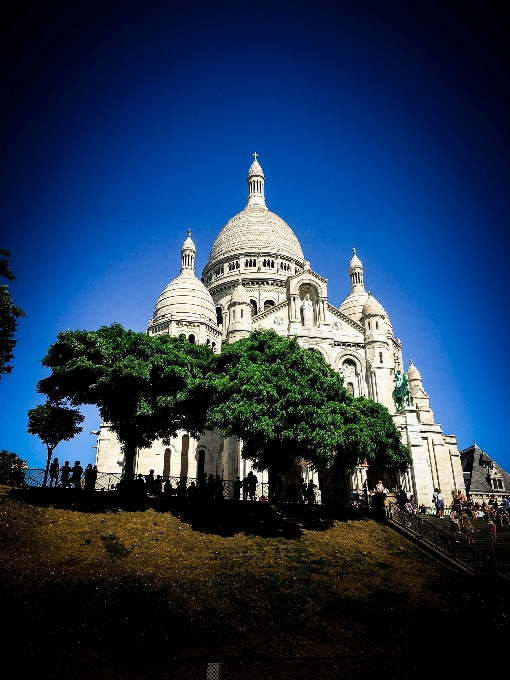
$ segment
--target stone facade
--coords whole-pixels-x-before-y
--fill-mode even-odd
[[[153,318],[149,320],[148,334],[185,334],[191,342],[208,343],[218,352],[222,343],[230,343],[247,336],[252,329],[272,329],[284,337],[295,336],[303,347],[318,350],[333,368],[343,374],[345,387],[355,396],[367,396],[388,408],[412,453],[413,464],[406,474],[387,481],[392,485],[399,483],[420,503],[430,504],[434,487],[449,495],[452,488],[465,490],[457,443],[453,435],[444,435],[435,420],[418,370],[411,364],[408,374],[413,405],[396,414],[392,396],[396,370],[403,370],[401,342],[395,336],[387,311],[365,287],[363,264],[354,250],[349,267],[351,292],[338,308],[328,301],[327,279],[312,270],[292,229],[265,205],[265,176],[256,158],[249,170],[247,206],[224,225],[216,239],[200,280],[194,275],[195,250],[190,231],[181,252],[181,274],[165,288],[157,303]],[[195,441],[182,432],[169,448],[155,441],[151,449],[139,451],[135,472],[147,474],[151,468],[158,474],[196,476],[197,472],[219,474],[228,479],[245,476],[251,466],[241,458],[241,443],[233,439],[224,440],[220,432],[211,432]],[[119,444],[106,426],[102,426],[98,442],[97,463],[99,470],[118,471],[123,466]],[[366,478],[371,483],[370,469],[360,466],[345,485],[356,490]],[[304,468],[300,474],[317,482],[317,475]]]

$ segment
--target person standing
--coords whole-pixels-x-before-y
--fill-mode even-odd
[[[490,519],[488,523],[489,527],[489,534],[491,538],[491,548],[494,549],[496,548],[497,535],[497,531],[495,523],[491,520]]]
[[[474,527],[468,515],[464,513],[463,518],[464,539],[465,545],[469,545],[473,544],[473,531]]]
[[[241,490],[243,486],[243,483],[238,475],[235,481],[234,482],[234,500],[240,500],[240,496]]]
[[[60,470],[61,476],[61,487],[62,489],[66,489],[69,485],[69,480],[71,472],[71,468],[69,464],[69,461],[65,461],[64,465],[62,466]]]
[[[50,484],[50,489],[55,483],[55,488],[58,484],[59,470],[60,468],[58,458],[54,458],[49,468]]]
[[[453,533],[454,541],[457,541],[457,536],[459,529],[459,516],[457,511],[453,505],[450,515],[450,529]]]
[[[90,493],[90,492],[94,491],[95,484],[95,480],[94,471],[92,466],[93,465],[89,463],[86,467],[84,474],[85,481],[84,482],[84,489],[86,493]]]
[[[444,518],[444,497],[440,490],[438,488],[437,493],[437,510],[438,514],[436,515],[440,518]]]
[[[71,471],[71,483],[76,490],[81,488],[81,478],[83,473],[83,469],[81,465],[80,466],[80,461],[76,461]]]

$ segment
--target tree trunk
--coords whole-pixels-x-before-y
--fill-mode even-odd
[[[47,487],[47,481],[51,459],[54,448],[49,448],[51,447],[47,446],[47,459],[44,476],[43,487]]]
[[[276,471],[270,467],[268,469],[268,502],[271,504],[275,503],[277,499],[278,475]]]
[[[124,465],[123,478],[125,485],[129,485],[133,483],[134,477],[134,468],[136,456],[137,447],[129,442],[125,442],[123,446],[125,463]]]

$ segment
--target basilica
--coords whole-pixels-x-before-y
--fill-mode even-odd
[[[158,300],[147,330],[148,335],[186,335],[190,342],[207,344],[218,353],[223,343],[231,343],[248,336],[253,329],[272,329],[280,335],[297,338],[302,347],[319,351],[328,363],[344,377],[344,384],[351,394],[370,398],[386,406],[411,453],[413,465],[393,483],[401,484],[419,502],[429,506],[435,487],[449,497],[451,489],[464,489],[463,472],[455,435],[444,434],[435,419],[418,368],[411,363],[407,371],[411,397],[410,403],[397,409],[392,398],[397,372],[404,372],[401,343],[395,336],[387,311],[365,287],[363,265],[355,250],[349,263],[350,293],[338,308],[328,300],[327,279],[313,270],[305,258],[297,236],[285,221],[266,207],[264,173],[255,153],[255,159],[248,171],[248,196],[245,208],[231,218],[219,232],[200,280],[195,273],[196,248],[189,231],[182,247],[180,274],[165,287]],[[157,441],[148,449],[138,450],[134,473],[148,474],[150,470],[165,476],[194,478],[204,473],[218,475],[226,479],[244,478],[251,469],[250,462],[242,459],[242,442],[234,438],[224,438],[219,430],[205,432],[197,441],[183,431],[169,446]],[[96,465],[102,472],[122,472],[124,462],[121,446],[105,423],[98,438]],[[361,463],[345,483],[352,492],[361,491],[367,477],[372,482],[369,467]],[[302,464],[299,474],[307,481],[311,478],[320,488],[324,483],[324,476]],[[264,481],[264,475],[258,472],[259,481]]]

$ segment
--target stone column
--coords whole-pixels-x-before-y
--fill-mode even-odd
[[[420,426],[415,407],[408,406],[404,408],[405,428],[403,435],[404,443],[408,444],[413,462],[410,471],[413,488],[413,492],[417,505],[423,503],[429,506],[433,493],[432,482],[429,470],[427,458],[427,453],[424,446],[421,434]],[[404,437],[408,438],[406,442]]]

